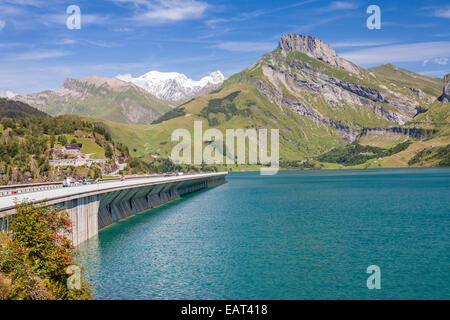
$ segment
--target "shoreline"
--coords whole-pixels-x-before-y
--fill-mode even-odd
[[[394,169],[405,169],[432,168],[441,168],[445,169],[446,168],[450,169],[450,166],[444,166],[446,167],[438,166],[409,166],[407,167],[369,167],[365,168],[359,167],[350,167],[334,168],[330,167],[324,168],[280,168],[277,170],[282,171],[314,171],[337,170],[364,170],[369,169],[373,170]],[[230,172],[228,173],[250,172],[259,172],[259,169],[255,170],[251,169],[252,170],[240,170],[238,171],[230,170],[230,168],[220,168],[222,169],[226,169]]]

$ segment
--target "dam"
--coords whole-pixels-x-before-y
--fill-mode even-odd
[[[202,189],[209,188],[226,182],[227,172],[217,172],[215,173],[205,173],[180,176],[152,177],[102,183],[72,187],[21,193],[0,197],[0,230],[7,230],[10,222],[14,215],[16,204],[25,201],[63,207],[69,214],[72,224],[72,241],[75,246],[97,235],[99,230],[115,222],[174,200],[178,199],[183,195]]]

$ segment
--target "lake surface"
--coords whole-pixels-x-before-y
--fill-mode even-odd
[[[81,245],[81,260],[96,291],[95,299],[440,299],[450,299],[450,169],[421,168],[417,169],[336,170],[312,171],[283,171],[274,176],[261,176],[257,173],[230,173],[227,178],[228,183],[188,195],[179,200],[119,222],[99,232],[99,236]],[[381,270],[381,290],[368,290],[366,283],[368,276],[366,270],[369,265],[378,265]]]

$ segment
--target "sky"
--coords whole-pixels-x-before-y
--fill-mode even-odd
[[[151,70],[166,72],[179,72],[197,80],[213,71],[220,70],[228,77],[252,64],[262,55],[275,49],[282,33],[297,33],[315,36],[331,44],[340,55],[366,68],[388,63],[422,74],[434,77],[441,77],[450,71],[450,4],[448,0],[436,1],[360,1],[356,0],[334,1],[306,0],[301,1],[281,0],[216,0],[81,0],[0,0],[0,95],[23,94],[59,88],[65,78],[76,78],[97,75],[111,77],[121,74],[132,74],[135,78]],[[381,29],[369,29],[366,22],[370,15],[366,9],[371,5],[377,5],[380,9]],[[66,12],[71,4],[80,7],[80,29],[69,29],[66,23],[73,11]]]

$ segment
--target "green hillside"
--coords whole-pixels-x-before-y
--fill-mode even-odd
[[[0,98],[0,118],[23,118],[27,117],[32,116],[40,118],[47,117],[47,114],[19,101],[16,101],[5,98]]]
[[[433,78],[421,75],[415,73],[395,66],[391,64],[387,64],[372,68],[367,70],[372,72],[378,77],[384,80],[384,81],[388,81],[396,85],[401,88],[406,88],[415,87],[420,89],[426,93],[432,96],[437,97],[442,93],[442,79],[437,78]]]
[[[94,76],[93,77],[77,79],[66,79],[62,87],[56,91],[47,91],[14,98],[27,103],[53,116],[69,114],[83,114],[99,118],[99,119],[126,123],[140,123],[149,124],[163,114],[172,109],[171,103],[159,99],[142,89],[132,84],[113,78],[109,78]]]

